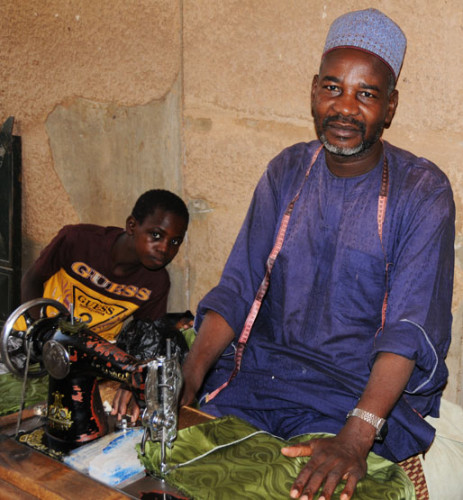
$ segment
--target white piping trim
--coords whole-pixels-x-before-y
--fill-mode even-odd
[[[221,445],[219,445],[203,454],[183,463],[178,464],[169,468],[168,472],[172,471],[179,468],[190,464],[220,449],[225,448],[232,445],[237,444],[259,434],[269,434],[265,431],[259,430],[237,440]]]
[[[430,347],[436,359],[434,368],[432,370],[430,375],[427,380],[426,380],[420,385],[412,391],[406,390],[404,391],[409,394],[413,394],[420,390],[424,386],[432,379],[434,375],[438,365],[438,357],[435,349],[433,345],[426,332],[422,326],[410,320],[406,319],[402,319],[399,321],[409,323],[417,327],[421,331]]]

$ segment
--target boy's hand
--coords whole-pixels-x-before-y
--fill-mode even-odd
[[[140,412],[139,406],[132,397],[132,391],[120,388],[119,388],[116,393],[113,400],[112,407],[111,415],[117,415],[117,420],[121,420],[122,416],[129,416],[128,412],[130,407],[131,414],[130,415],[131,419],[131,423],[134,424],[137,422]]]

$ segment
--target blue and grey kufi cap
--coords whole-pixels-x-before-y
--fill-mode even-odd
[[[372,54],[381,59],[391,70],[397,81],[404,58],[407,43],[405,35],[397,24],[377,9],[368,9],[346,13],[336,19],[330,27],[326,40],[323,54],[339,48],[356,48]]]

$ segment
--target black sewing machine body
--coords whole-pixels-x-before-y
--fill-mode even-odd
[[[145,431],[145,438],[162,442],[169,445],[176,436],[178,397],[181,385],[181,372],[178,360],[169,354],[153,360],[141,361],[94,333],[83,323],[76,322],[65,308],[55,301],[48,299],[37,299],[18,308],[5,323],[0,344],[3,361],[10,371],[21,377],[28,376],[28,365],[34,367],[29,376],[49,375],[48,405],[45,432],[49,448],[65,452],[104,436],[108,431],[108,422],[98,388],[98,380],[103,378],[116,381],[131,389],[139,405],[146,409],[142,421]],[[29,312],[42,305],[39,319],[31,319]],[[27,325],[26,329],[18,331],[15,327],[19,318],[23,318]],[[145,389],[150,398],[147,405],[145,399]],[[144,387],[148,378],[149,387]],[[168,383],[162,383],[167,376]]]
[[[147,364],[136,360],[114,345],[95,334],[83,324],[74,324],[63,318],[45,318],[35,326],[35,334],[40,337],[42,346],[41,361],[49,374],[49,387],[46,432],[51,447],[75,447],[103,436],[108,432],[108,423],[98,388],[98,379],[103,378],[117,381],[131,387],[139,403],[144,404],[144,382]]]

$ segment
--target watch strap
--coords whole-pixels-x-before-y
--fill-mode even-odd
[[[359,408],[355,408],[347,414],[347,419],[353,416],[360,418],[371,425],[376,429],[376,436],[378,439],[381,435],[381,431],[386,421],[385,419],[377,416],[371,413],[366,411]]]

